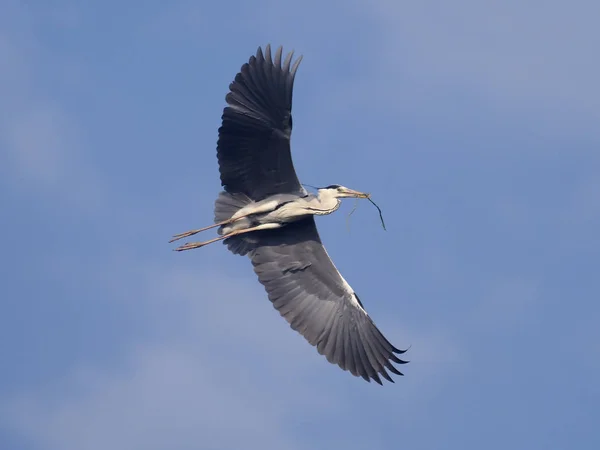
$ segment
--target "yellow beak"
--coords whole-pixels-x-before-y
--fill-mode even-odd
[[[357,191],[351,189],[345,188],[342,192],[343,196],[349,198],[369,198],[370,194]]]

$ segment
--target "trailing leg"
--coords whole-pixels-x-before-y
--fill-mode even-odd
[[[231,237],[250,232],[263,230],[268,229],[273,229],[282,227],[283,225],[279,223],[266,223],[253,227],[245,229],[233,231],[227,234],[202,242],[194,242],[185,244],[173,250],[176,251],[183,251],[202,247],[215,242],[226,239]]]
[[[237,217],[228,219],[200,229],[191,230],[187,232],[178,234],[173,236],[173,239],[170,240],[169,243],[188,237],[213,228],[230,224],[240,219],[247,217],[252,214],[248,214]]]
[[[168,242],[171,243],[180,239],[188,237],[213,228],[230,224],[239,219],[249,216],[250,212],[244,214],[241,210],[246,206],[252,203],[252,200],[244,194],[240,193],[230,193],[223,191],[219,193],[219,194],[215,202],[215,215],[214,224],[203,228],[192,230],[172,236],[174,237]],[[241,216],[236,214],[242,212]]]

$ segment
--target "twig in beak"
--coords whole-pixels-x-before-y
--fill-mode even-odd
[[[380,218],[383,229],[386,231],[386,229],[384,221],[380,207],[369,197],[366,198],[377,208]]]
[[[353,208],[348,215],[346,220],[348,232],[350,232],[350,217],[354,212],[357,209],[359,201],[359,198],[356,198],[355,201]]]

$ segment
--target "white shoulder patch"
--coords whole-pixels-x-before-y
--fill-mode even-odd
[[[352,305],[367,314],[367,313],[358,301],[355,293],[352,288],[342,275],[333,262],[333,261],[327,252],[323,244],[323,249],[331,261],[341,280],[345,291],[347,292],[349,299]]]

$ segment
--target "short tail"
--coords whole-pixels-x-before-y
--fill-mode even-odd
[[[242,193],[230,193],[223,191],[219,193],[219,194],[215,202],[215,207],[214,212],[215,216],[214,221],[216,223],[225,221],[229,219],[239,210],[253,201],[249,197]]]
[[[254,201],[242,193],[230,193],[223,191],[219,193],[215,203],[214,216],[214,222],[216,223],[225,221],[229,219],[238,211]],[[235,236],[225,239],[223,242],[232,253],[244,256],[256,246],[256,239],[251,236],[252,232],[244,235]]]

